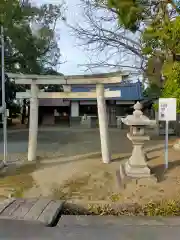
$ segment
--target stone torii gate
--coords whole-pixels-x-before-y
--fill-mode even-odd
[[[29,132],[28,155],[28,161],[32,161],[36,160],[37,144],[38,124],[38,120],[39,98],[59,98],[63,99],[66,98],[70,99],[77,98],[97,98],[97,103],[99,124],[101,147],[102,159],[104,163],[109,163],[111,159],[110,154],[108,128],[106,106],[105,98],[120,97],[121,93],[120,91],[104,91],[104,84],[116,84],[121,82],[123,77],[129,74],[123,74],[119,72],[114,73],[95,74],[89,75],[64,76],[44,75],[29,75],[8,73],[8,77],[15,79],[15,83],[23,85],[27,84],[31,86],[31,90],[26,92],[17,92],[16,98],[21,99],[30,98],[30,117]],[[96,92],[44,92],[39,91],[39,85],[47,85],[49,84],[54,85],[54,84],[70,86],[73,85],[96,85]]]

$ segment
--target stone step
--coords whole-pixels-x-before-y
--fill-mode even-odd
[[[10,219],[30,221],[40,222],[47,226],[53,226],[61,215],[61,211],[64,203],[64,201],[58,200],[53,200],[45,198],[39,198],[25,199],[17,198],[19,199],[12,198],[10,198],[0,202],[0,219]]]
[[[80,226],[86,230],[91,229],[101,229],[102,231],[109,228],[118,229],[122,228],[126,226],[134,227],[140,227],[139,229],[144,227],[147,226],[152,226],[155,228],[169,226],[174,227],[172,226],[179,227],[180,225],[180,219],[178,216],[174,217],[160,217],[134,216],[99,216],[87,215],[89,216],[83,215],[62,215],[57,225],[58,227],[63,228],[65,225],[67,229],[73,229],[73,226],[80,230]],[[152,239],[147,237],[143,238],[139,237],[137,238],[129,237],[131,238],[127,238],[128,240],[133,239]],[[139,232],[138,228],[135,231]],[[119,239],[125,239],[120,237]],[[160,238],[156,238],[154,239],[158,239]],[[95,239],[97,238],[92,238]]]

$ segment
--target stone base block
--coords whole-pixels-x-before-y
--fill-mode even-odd
[[[154,175],[150,175],[152,176],[142,178],[136,179],[136,184],[141,185],[147,186],[151,186],[157,183],[158,182],[156,177]]]
[[[151,175],[149,167],[145,165],[144,166],[130,165],[128,160],[125,164],[125,169],[124,167],[126,175],[132,178],[136,178],[149,177]]]
[[[119,172],[118,170],[117,175],[118,183],[120,187],[125,189],[128,185],[130,182],[132,185],[132,182],[139,185],[150,186],[151,186],[157,183],[157,179],[154,175],[150,174],[143,174],[140,176],[135,174],[130,176],[126,171],[126,164],[121,164],[120,167]],[[149,170],[150,172],[150,169]]]

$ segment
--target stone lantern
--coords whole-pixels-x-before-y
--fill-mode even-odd
[[[133,147],[132,155],[127,162],[123,166],[124,173],[127,177],[138,178],[142,178],[151,176],[150,170],[148,166],[147,165],[146,156],[144,150],[144,145],[146,141],[150,140],[150,137],[145,133],[145,129],[149,127],[153,127],[153,129],[156,125],[156,121],[155,120],[151,120],[147,117],[145,116],[141,110],[142,109],[142,105],[138,102],[134,105],[134,110],[133,115],[129,115],[125,118],[122,118],[122,122],[130,127],[130,131],[127,135],[128,139],[132,141]]]

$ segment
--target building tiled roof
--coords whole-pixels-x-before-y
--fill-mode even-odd
[[[138,100],[142,100],[143,98],[143,93],[141,81],[140,83],[139,81],[135,83],[125,83],[125,82],[115,85],[108,85],[110,84],[105,85],[105,89],[107,89],[107,88],[112,91],[116,90],[120,90],[121,91],[121,95],[120,97],[116,97],[112,98],[112,100],[133,101]],[[72,92],[88,92],[93,90],[94,88],[95,90],[95,86],[78,86],[72,85]],[[92,100],[94,99],[90,99],[86,98],[84,99],[80,99],[76,98],[78,99],[73,99],[73,101],[82,100]]]
[[[105,89],[114,90],[120,90],[121,92],[121,97],[117,97],[111,98],[111,100],[130,101],[141,101],[144,99],[143,96],[142,86],[141,82],[132,83],[122,82],[122,83],[115,85],[106,84],[105,87]],[[84,98],[84,99],[77,98],[75,99],[39,99],[39,106],[67,106],[71,103],[70,102],[69,100],[74,101],[86,101],[97,100],[95,99]],[[82,86],[72,85],[72,89],[71,87],[72,92],[88,92],[96,89],[94,85],[90,86],[91,85],[87,86],[83,85]]]

